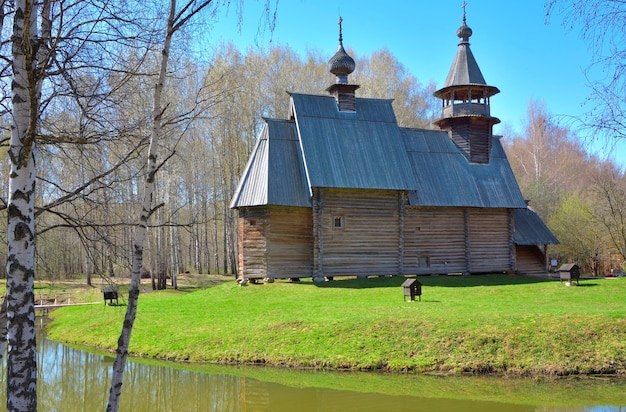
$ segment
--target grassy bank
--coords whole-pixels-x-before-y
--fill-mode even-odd
[[[404,302],[401,285],[403,278],[383,278],[340,280],[321,284],[277,282],[273,284],[239,287],[233,281],[195,292],[165,291],[142,294],[130,350],[136,355],[181,360],[250,363],[321,368],[380,369],[397,371],[537,374],[626,373],[626,279],[584,280],[578,288],[521,276],[490,275],[466,277],[421,277],[424,295],[421,302]],[[58,340],[91,345],[110,350],[115,348],[126,306],[102,306],[63,308],[51,314],[55,319],[49,328],[49,337]]]

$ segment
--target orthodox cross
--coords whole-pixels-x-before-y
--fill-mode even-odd
[[[343,20],[341,16],[339,18],[339,41],[342,42],[342,22]]]
[[[465,24],[466,20],[466,8],[467,4],[466,1],[463,1],[462,7],[463,9],[463,21]]]

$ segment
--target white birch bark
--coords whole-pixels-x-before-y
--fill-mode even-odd
[[[143,250],[147,229],[147,223],[152,210],[155,183],[154,181],[157,170],[157,144],[161,134],[162,123],[161,123],[164,110],[161,101],[167,70],[169,56],[173,35],[196,15],[212,3],[212,0],[189,0],[183,3],[177,12],[177,0],[170,0],[170,7],[168,15],[159,73],[154,92],[152,131],[148,156],[148,165],[144,193],[143,206],[138,224],[135,231],[134,246],[131,279],[127,310],[123,325],[122,332],[118,340],[118,348],[116,352],[116,359],[114,363],[107,412],[118,412],[125,366],[131,334],[137,310],[137,303],[139,294],[140,276],[143,258]]]
[[[132,329],[137,311],[137,305],[140,289],[140,281],[143,258],[144,241],[146,236],[148,220],[152,209],[154,189],[154,181],[157,168],[157,144],[161,130],[161,122],[163,111],[161,104],[161,97],[165,80],[174,24],[176,5],[176,0],[171,0],[169,13],[167,21],[167,29],[162,54],[159,76],[154,90],[153,119],[148,158],[148,165],[146,179],[144,185],[144,192],[143,205],[139,220],[135,230],[132,264],[131,281],[126,313],[121,334],[118,340],[118,347],[116,353],[116,357],[113,367],[113,372],[107,408],[107,412],[118,412],[123,380]]]
[[[37,33],[37,4],[32,0],[16,0],[15,5],[12,50],[12,69],[13,73],[12,86],[12,126],[9,153],[11,168],[9,178],[8,221],[7,236],[8,242],[7,265],[7,313],[6,311],[8,348],[7,355],[7,411],[37,411],[36,384],[37,376],[34,302],[34,263],[35,241],[34,206],[36,173],[34,152],[39,104],[39,95],[35,77]]]
[[[6,308],[7,310],[7,300],[5,299],[2,304],[0,308],[0,364],[1,366],[4,356],[6,347],[7,331]]]

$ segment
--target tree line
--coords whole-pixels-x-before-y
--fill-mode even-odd
[[[539,214],[560,241],[559,245],[551,247],[551,257],[560,263],[576,263],[587,273],[602,275],[613,269],[622,269],[626,258],[626,180],[623,167],[604,156],[590,154],[585,148],[584,140],[571,128],[549,113],[544,102],[531,100],[528,105],[525,131],[521,133],[509,132],[503,138],[506,152],[521,189],[530,206]]]
[[[171,158],[161,166],[155,182],[156,211],[152,214],[144,263],[144,277],[152,275],[155,288],[164,287],[164,279],[185,271],[200,273],[233,273],[236,268],[236,213],[229,209],[229,203],[261,127],[262,117],[287,117],[289,101],[287,91],[324,94],[333,79],[327,68],[327,57],[315,50],[301,57],[287,46],[275,46],[266,50],[252,49],[242,52],[230,44],[223,44],[204,62],[187,59],[181,54],[172,59],[179,65],[176,77],[167,78],[167,101],[186,117],[184,124],[180,118],[173,119],[162,144]],[[107,121],[114,119],[125,127],[124,138],[110,139],[101,136],[95,145],[77,145],[70,141],[40,147],[36,198],[37,230],[36,271],[38,279],[52,280],[74,276],[84,276],[88,284],[93,276],[117,277],[129,275],[134,218],[140,205],[139,191],[148,134],[145,102],[150,100],[148,82],[144,76],[127,79],[117,105],[107,108]],[[356,57],[359,72],[352,81],[361,84],[360,95],[381,98],[395,97],[394,106],[399,122],[406,126],[429,127],[439,107],[432,96],[434,83],[422,84],[387,50],[380,50],[371,55]],[[80,112],[74,107],[62,106],[47,115],[45,125],[51,136],[67,133],[65,129],[80,122]],[[5,258],[6,237],[0,247],[0,260]],[[8,172],[8,158],[2,156],[2,168]]]
[[[186,271],[198,273],[234,273],[236,269],[236,215],[228,205],[261,127],[262,117],[287,117],[289,101],[287,91],[322,94],[332,80],[324,54],[312,50],[302,57],[287,46],[278,45],[266,50],[250,49],[243,52],[228,43],[220,46],[206,61],[197,61],[176,55],[177,76],[168,79],[167,99],[186,119],[173,118],[163,145],[172,158],[162,166],[156,179],[155,198],[158,204],[151,220],[144,263],[144,277],[151,277],[154,288],[165,288],[165,279]],[[50,280],[83,275],[89,284],[92,276],[128,276],[130,269],[134,216],[140,206],[139,188],[148,133],[143,102],[150,101],[145,75],[128,79],[117,106],[108,107],[108,116],[121,124],[125,138],[109,139],[98,132],[97,145],[77,145],[70,141],[41,146],[39,157],[39,176],[36,201],[38,239],[36,257],[38,278]],[[623,203],[625,185],[623,173],[615,163],[589,154],[574,130],[561,124],[548,111],[544,102],[534,101],[528,103],[526,127],[521,133],[505,129],[503,140],[511,165],[529,205],[543,218],[562,243],[551,250],[559,262],[576,262],[585,270],[599,273],[622,266],[626,252],[626,207]],[[432,96],[434,83],[421,83],[387,49],[357,57],[357,70],[352,81],[361,85],[360,96],[393,98],[399,125],[410,127],[428,127],[439,114],[439,105]],[[61,106],[46,116],[45,127],[51,136],[68,134],[67,128],[80,122],[77,107]],[[6,257],[6,229],[1,231],[0,262]],[[9,171],[5,148],[1,159],[3,171]]]

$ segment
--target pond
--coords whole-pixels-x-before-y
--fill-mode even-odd
[[[259,367],[244,367],[155,362],[135,358],[127,364],[120,411],[244,411],[248,412],[303,411],[468,411],[604,412],[626,411],[626,381],[606,378],[569,379],[555,380],[508,379],[488,377],[441,377],[410,375],[340,372],[320,372]],[[105,409],[112,370],[113,358],[108,354],[87,351],[67,346],[42,338],[38,343],[40,375],[38,385],[39,411],[96,411]],[[0,411],[4,408],[6,401],[5,388],[3,383],[0,388]],[[0,373],[0,382],[5,382],[6,367]]]

